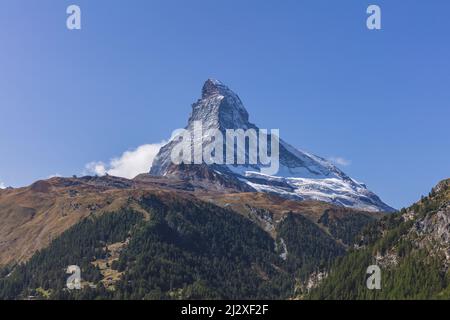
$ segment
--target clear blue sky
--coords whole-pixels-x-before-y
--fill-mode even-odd
[[[128,1],[84,0],[58,1],[0,0],[0,181],[7,185],[22,186],[55,173],[65,175],[80,174],[86,163],[96,160],[106,161],[128,149],[168,138],[173,129],[183,127],[191,110],[190,104],[198,98],[202,84],[209,77],[218,78],[238,92],[251,115],[251,120],[263,128],[280,128],[282,137],[295,146],[325,157],[342,157],[351,161],[343,170],[356,179],[364,182],[386,202],[397,208],[408,205],[430,190],[440,180],[450,176],[449,122],[450,118],[450,2],[446,0],[416,1],[235,0],[223,1],[201,0],[138,0]],[[382,31],[368,31],[365,24],[368,4],[379,4],[382,10]],[[77,3],[82,9],[82,31],[66,30],[66,6]]]

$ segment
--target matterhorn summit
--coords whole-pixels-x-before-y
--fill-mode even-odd
[[[260,163],[188,164],[174,164],[171,155],[178,142],[173,137],[160,151],[154,160],[150,173],[152,175],[199,181],[219,189],[222,187],[239,191],[272,193],[287,198],[302,200],[317,200],[362,210],[391,212],[393,209],[381,201],[379,197],[367,189],[365,185],[355,181],[327,160],[307,152],[299,150],[279,138],[278,153],[277,173],[269,175],[264,173],[265,165]],[[207,132],[215,130],[226,136],[227,130],[253,130],[259,132],[259,128],[249,121],[249,115],[238,95],[221,82],[217,80],[210,79],[205,82],[200,99],[192,105],[192,112],[185,130],[195,137],[192,141],[192,146],[202,144],[209,139]],[[272,142],[274,138],[269,132],[268,139]],[[197,127],[200,122],[202,124],[201,133]],[[245,160],[249,159],[247,150]],[[269,145],[269,152],[272,151]]]

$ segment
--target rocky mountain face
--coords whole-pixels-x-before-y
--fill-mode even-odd
[[[226,164],[220,163],[209,164],[205,162],[194,164],[190,163],[174,164],[170,156],[180,141],[176,136],[160,150],[153,163],[150,174],[154,176],[174,177],[187,180],[207,181],[212,188],[219,189],[223,187],[235,189],[239,191],[255,191],[276,194],[286,198],[301,200],[315,200],[328,202],[341,206],[370,211],[377,211],[390,212],[394,211],[364,185],[354,180],[325,159],[297,149],[280,139],[279,144],[279,168],[278,173],[271,175],[263,173],[268,164],[258,161],[253,164],[250,160],[248,143],[243,151],[246,160],[244,164]],[[205,146],[211,139],[209,135],[210,130],[218,130],[226,137],[226,130],[254,130],[260,132],[258,127],[249,121],[249,115],[238,95],[219,81],[210,79],[204,84],[201,97],[192,107],[192,113],[186,127],[192,138],[191,144],[192,150],[197,145]],[[226,151],[227,147],[224,140],[223,152],[226,159]],[[272,141],[272,136],[269,132],[267,141]],[[195,125],[199,123],[203,124],[200,130]],[[235,145],[232,150],[236,152],[239,146]],[[272,151],[269,143],[268,151]]]
[[[308,297],[315,299],[450,299],[450,180],[441,181],[428,195],[412,206],[397,213],[384,218],[363,232],[354,251],[334,264],[328,277]],[[382,290],[367,290],[366,285],[366,271],[369,265],[377,265],[381,268],[382,276]]]

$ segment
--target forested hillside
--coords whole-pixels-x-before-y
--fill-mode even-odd
[[[297,213],[288,213],[274,225],[275,231],[266,232],[255,222],[234,211],[201,201],[174,198],[170,203],[161,200],[155,195],[148,194],[140,199],[139,212],[127,207],[110,213],[92,214],[66,231],[46,248],[34,254],[30,260],[24,263],[3,268],[0,275],[0,299],[288,299],[294,295],[296,284],[306,280],[310,274],[319,268],[325,268],[338,256],[345,254],[347,241],[336,240],[326,228]],[[355,219],[356,225],[344,219],[342,223],[335,217],[331,218],[331,210],[321,215],[325,224],[333,224],[332,233],[340,234],[346,239],[357,233],[364,224]],[[78,265],[81,269],[83,290],[67,290],[66,285],[66,268],[70,265]]]
[[[358,247],[345,256],[338,259],[332,266],[330,275],[314,290],[306,297],[310,299],[450,299],[450,293],[450,193],[449,188],[450,180],[445,180],[433,189],[431,193],[409,208],[401,210],[399,213],[387,216],[378,223],[373,224],[365,230],[360,238]],[[381,267],[382,273],[381,290],[368,290],[366,286],[367,270],[368,266],[376,264]]]

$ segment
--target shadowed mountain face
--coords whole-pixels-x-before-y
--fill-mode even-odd
[[[208,181],[215,189],[222,187],[233,188],[239,191],[256,191],[276,194],[286,198],[302,200],[315,200],[329,202],[337,205],[370,211],[391,212],[395,210],[383,203],[377,195],[367,189],[365,185],[354,180],[325,159],[297,149],[280,139],[279,148],[279,169],[276,175],[268,175],[263,173],[263,169],[267,167],[258,160],[256,164],[249,164],[249,144],[244,145],[245,164],[236,165],[224,164],[187,164],[175,165],[172,160],[171,155],[174,149],[181,140],[176,136],[162,148],[153,163],[150,174],[156,176],[175,177],[188,180],[192,179]],[[200,145],[204,147],[211,142],[208,130],[219,130],[225,138],[226,130],[251,129],[258,131],[260,129],[249,121],[249,115],[238,95],[219,81],[210,79],[204,84],[201,98],[192,107],[192,113],[185,129],[190,132],[192,139],[191,149],[196,145]],[[202,123],[201,133],[197,127],[196,123]],[[223,152],[228,149],[224,142]],[[238,146],[234,145],[232,150],[236,151]],[[272,139],[270,133],[268,140]]]

